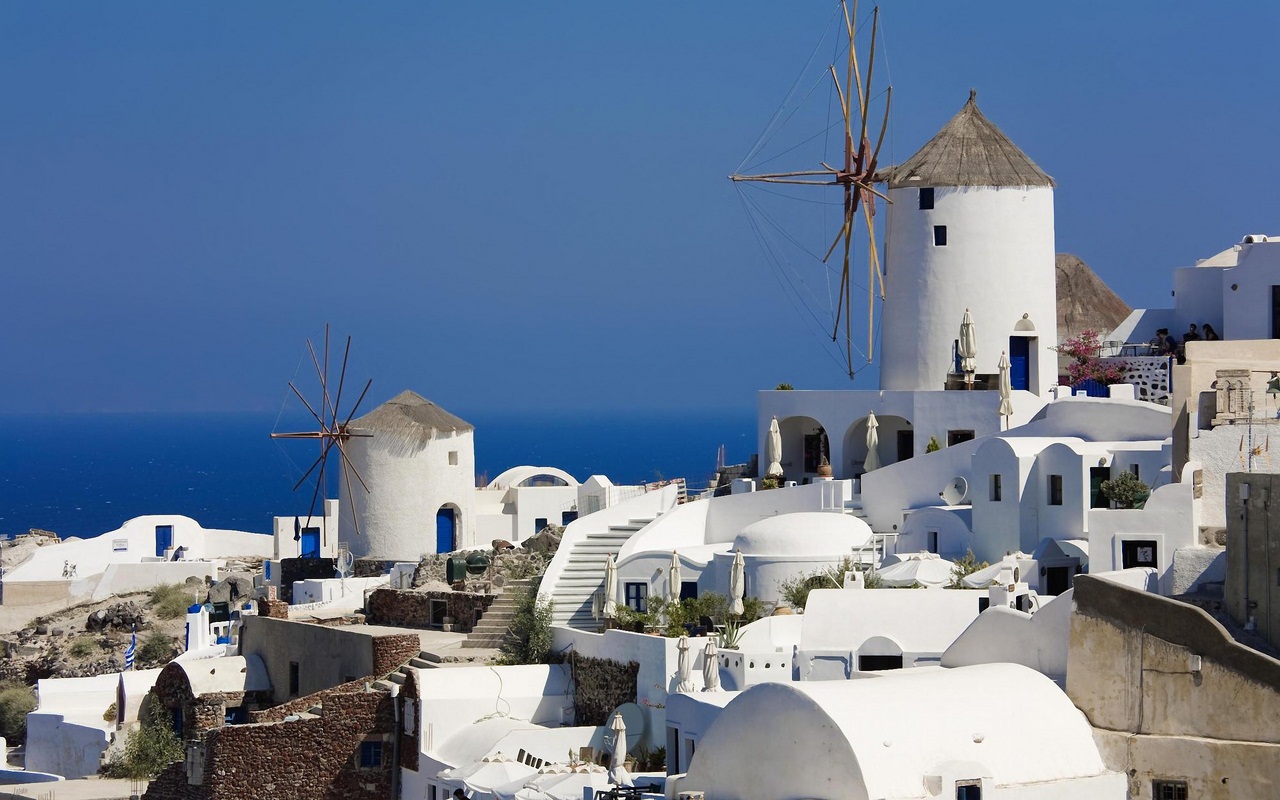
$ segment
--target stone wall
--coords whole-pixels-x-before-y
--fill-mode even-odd
[[[622,662],[579,655],[575,652],[570,658],[575,696],[575,724],[581,726],[610,724],[609,716],[620,704],[637,702],[637,678],[639,671],[639,664],[635,662]]]
[[[180,763],[169,768],[147,789],[147,800],[243,800],[247,798],[271,798],[275,800],[383,800],[391,795],[394,768],[392,740],[395,722],[394,700],[387,691],[348,691],[345,685],[310,696],[311,705],[321,704],[320,716],[271,723],[227,726],[206,733],[188,754],[188,761],[202,765],[192,776],[200,782],[188,784],[186,767]],[[382,742],[382,765],[362,769],[359,763],[361,746],[364,741]]]
[[[279,599],[271,600],[264,597],[258,600],[258,616],[277,619],[288,619],[289,613],[289,602]]]
[[[444,601],[446,605],[446,615],[454,620],[454,632],[470,632],[478,613],[483,613],[496,600],[498,595],[445,591],[422,591],[381,588],[376,590],[369,596],[367,604],[367,621],[372,624],[419,628],[431,628],[431,601]]]
[[[1149,798],[1153,779],[1186,780],[1191,798],[1275,798],[1280,774],[1280,661],[1237,643],[1221,625],[1199,608],[1084,574],[1075,580],[1066,688],[1071,699],[1093,724],[1108,769],[1130,774],[1132,798]]]
[[[421,640],[417,634],[394,634],[377,637],[373,643],[373,676],[380,678],[397,669],[404,664],[421,653]]]

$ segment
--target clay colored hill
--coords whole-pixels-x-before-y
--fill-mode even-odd
[[[1130,306],[1117,296],[1091,269],[1088,265],[1075,255],[1060,253],[1056,257],[1056,285],[1059,341],[1074,336],[1087,329],[1092,329],[1102,333],[1103,337],[1118,326],[1131,312]]]

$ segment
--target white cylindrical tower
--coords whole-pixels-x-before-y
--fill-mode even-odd
[[[449,551],[474,544],[475,465],[472,425],[413,392],[407,390],[349,425],[353,436],[343,444],[368,489],[368,493],[354,475],[340,481],[340,537],[356,557],[416,562],[423,554]],[[358,535],[353,514],[360,525]]]
[[[1057,381],[1057,329],[1053,181],[979,111],[972,93],[968,103],[934,138],[903,164],[887,171],[890,199],[887,215],[886,301],[883,306],[880,388],[894,390],[941,390],[955,370],[955,345],[966,308],[971,312],[977,339],[977,375],[996,376],[1001,352],[1009,353],[1013,386],[1044,395]]]

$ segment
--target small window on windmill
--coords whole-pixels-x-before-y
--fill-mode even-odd
[[[458,465],[459,461],[458,455],[458,451],[449,451],[448,457],[448,461],[449,465],[454,466]]]
[[[918,195],[919,201],[919,210],[932,210],[934,207],[934,188],[921,188]]]
[[[934,246],[947,246],[947,226],[943,225],[937,225],[933,227]]]

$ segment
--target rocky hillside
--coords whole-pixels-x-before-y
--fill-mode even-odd
[[[1097,330],[1105,334],[1112,330],[1129,315],[1132,309],[1121,299],[1078,257],[1071,254],[1059,253],[1056,257],[1056,285],[1059,341],[1074,336],[1087,329]]]

